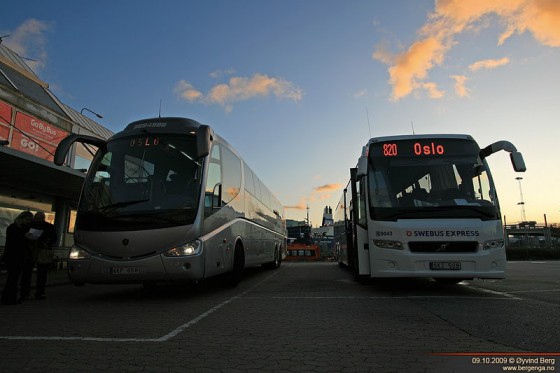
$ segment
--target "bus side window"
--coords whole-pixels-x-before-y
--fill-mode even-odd
[[[213,146],[210,157],[210,162],[208,166],[208,171],[205,194],[205,216],[208,217],[218,210],[212,207],[220,204],[215,202],[215,193],[219,193],[221,190],[221,185],[222,181],[221,174],[221,166],[220,147],[217,143]]]
[[[222,149],[222,178],[223,176],[222,198],[223,204],[227,204],[239,194],[241,187],[241,161],[235,154],[228,149],[224,147]]]

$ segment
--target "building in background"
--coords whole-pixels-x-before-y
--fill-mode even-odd
[[[301,221],[287,220],[288,241],[287,250],[287,255],[285,260],[289,261],[293,260],[300,261],[316,261],[322,258],[319,246],[314,242],[311,231],[312,229],[307,220],[305,221]]]
[[[311,227],[307,220],[301,221],[287,220],[288,240],[288,249],[287,260],[318,260],[320,259],[327,260],[334,257],[334,221],[331,207],[326,206],[323,215],[321,227]]]
[[[59,142],[71,133],[81,133],[106,139],[112,136],[112,132],[79,112],[62,103],[49,89],[48,84],[40,79],[25,62],[21,57],[0,42],[0,231],[0,251],[4,249],[6,228],[20,212],[27,210],[34,211],[41,210],[45,212],[48,220],[54,224],[59,238],[58,247],[70,247],[73,243],[73,222],[80,192],[85,175],[96,149],[77,144],[72,150],[67,159],[67,166],[56,166],[53,162],[54,152]]]
[[[334,222],[333,218],[332,209],[330,206],[326,206],[323,213],[322,223],[320,227],[311,228],[311,235],[314,242],[320,249],[322,257],[325,259],[334,258]]]

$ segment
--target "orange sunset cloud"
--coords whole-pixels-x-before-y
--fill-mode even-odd
[[[419,39],[406,50],[400,53],[392,54],[388,51],[384,42],[377,46],[372,57],[388,65],[389,81],[392,87],[391,99],[395,101],[407,96],[416,90],[425,89],[432,98],[441,98],[444,93],[433,86],[431,82],[426,82],[430,70],[442,64],[449,49],[456,44],[454,36],[467,30],[471,30],[477,27],[483,27],[480,22],[485,16],[496,15],[505,29],[498,39],[498,44],[502,44],[509,38],[515,34],[530,32],[538,43],[552,47],[560,47],[560,3],[556,0],[512,0],[508,1],[496,0],[437,0],[435,4],[435,11],[429,15],[428,22],[418,31]],[[499,60],[488,60],[470,69],[473,71],[480,68],[492,68],[508,63],[508,58]],[[491,62],[498,63],[493,66]],[[457,81],[455,77],[457,91]]]

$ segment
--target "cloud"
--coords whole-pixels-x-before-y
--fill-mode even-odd
[[[422,83],[420,84],[428,94],[429,97],[433,99],[437,99],[442,98],[445,94],[445,92],[439,89],[437,85],[438,84],[436,84],[432,82],[425,82],[427,83]]]
[[[468,97],[469,95],[469,90],[466,88],[465,84],[468,79],[466,76],[462,75],[452,75],[454,76],[450,76],[455,80],[455,93],[460,97]]]
[[[513,35],[530,32],[538,43],[552,47],[560,47],[560,2],[555,0],[435,0],[435,11],[429,15],[427,23],[418,31],[418,39],[405,51],[394,54],[390,52],[385,43],[379,43],[371,57],[389,66],[389,81],[392,87],[391,100],[396,101],[409,95],[415,90],[426,89],[428,93],[432,92],[425,84],[429,71],[443,63],[446,54],[456,43],[454,37],[462,32],[491,24],[483,22],[486,17],[493,15],[497,17],[505,31],[500,35],[497,44],[502,44]]]
[[[231,75],[235,73],[235,70],[232,68],[228,68],[230,69],[222,69],[216,70],[210,73],[209,76],[215,79],[219,78],[223,76]]]
[[[330,184],[325,184],[314,188],[309,196],[301,197],[299,203],[296,205],[292,205],[284,206],[285,209],[302,210],[306,210],[309,203],[312,202],[323,201],[331,198],[331,192],[339,190],[344,186],[339,183],[332,183]]]
[[[207,104],[217,104],[223,106],[228,112],[232,110],[234,103],[260,97],[275,96],[278,98],[291,100],[297,102],[303,98],[303,90],[295,85],[295,84],[284,79],[257,73],[250,77],[232,77],[227,83],[217,84],[210,89],[207,94],[204,94],[187,81],[183,80],[179,81],[175,88],[175,93],[181,98],[189,102],[195,102]]]
[[[174,92],[183,99],[190,102],[195,102],[203,98],[203,94],[192,86],[190,83],[184,80],[182,80],[177,83]]]
[[[32,70],[37,71],[45,67],[48,55],[46,48],[47,39],[45,34],[53,28],[53,24],[35,19],[29,19],[25,21],[12,32],[7,33],[11,35],[2,41],[6,46],[22,57],[27,58],[26,63]]]
[[[284,209],[303,210],[306,210],[307,208],[307,204],[305,198],[301,198],[299,203],[296,205],[292,205],[284,206]]]
[[[510,62],[509,58],[505,57],[497,60],[495,59],[490,59],[478,61],[469,65],[469,70],[474,71],[472,72],[477,71],[481,69],[493,69],[507,64]]]
[[[356,98],[363,98],[368,96],[368,91],[364,89],[365,90],[362,90],[353,94],[353,97]]]
[[[313,191],[316,193],[321,193],[333,191],[338,190],[342,188],[342,184],[338,183],[334,183],[330,184],[326,184],[321,186],[316,187]]]
[[[443,61],[444,54],[447,48],[442,41],[435,37],[431,37],[415,42],[407,51],[394,57],[395,64],[389,68],[390,81],[393,87],[392,100],[397,100],[408,95],[414,90],[422,87],[421,81],[426,78],[429,70],[435,65],[440,65]]]

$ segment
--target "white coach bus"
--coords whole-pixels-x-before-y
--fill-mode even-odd
[[[356,168],[350,169],[350,180],[335,211],[335,246],[340,264],[349,267],[357,278],[400,277],[426,277],[449,283],[475,278],[505,278],[506,258],[500,208],[493,180],[485,158],[498,150],[508,150],[515,172],[526,171],[522,155],[508,141],[499,141],[481,150],[473,138],[467,135],[404,135],[372,138],[364,148]]]
[[[226,273],[230,282],[236,284],[241,278],[245,267],[259,265],[278,268],[286,253],[287,234],[283,207],[229,144],[208,126],[186,118],[156,118],[135,121],[106,141],[94,137],[74,134],[67,137],[59,144],[55,156],[55,164],[63,164],[71,145],[76,142],[97,146],[98,150],[88,171],[80,198],[75,227],[74,242],[68,261],[68,270],[71,280],[78,285],[86,283],[148,283],[201,279]]]

